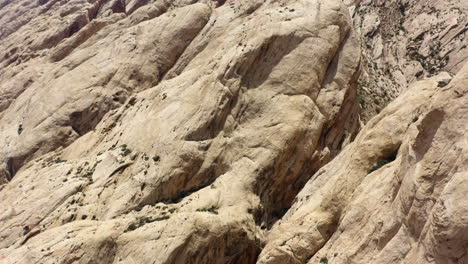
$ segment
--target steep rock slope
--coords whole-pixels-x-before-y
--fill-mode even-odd
[[[204,27],[210,18],[210,8],[206,5],[198,5],[191,8],[182,8],[174,10],[171,14],[160,16],[164,8],[156,3],[125,18],[121,13],[91,22],[80,31],[52,47],[40,45],[39,49],[32,43],[20,48],[15,47],[14,63],[9,63],[14,58],[3,60],[4,67],[0,77],[2,85],[1,91],[0,124],[1,131],[0,140],[3,147],[0,154],[0,180],[11,179],[25,162],[62,146],[66,146],[95,127],[108,111],[122,105],[130,94],[152,87],[160,81],[165,72],[169,70],[190,43]],[[35,41],[50,43],[49,35],[54,35],[57,29],[49,20],[63,10],[59,7],[47,9],[39,21],[26,24],[13,34],[2,40],[1,45],[7,47],[24,43],[29,43],[24,37],[36,36]],[[72,2],[64,5],[79,14],[83,7]],[[35,57],[31,55],[32,50],[41,49],[41,56]],[[90,39],[82,44],[77,51],[67,57],[77,46],[88,38]],[[49,28],[45,34],[39,24]],[[146,13],[155,18],[147,21]],[[68,20],[61,18],[61,24]],[[166,29],[170,24],[171,30]],[[31,33],[30,29],[38,32]]]
[[[31,45],[14,50],[18,59],[2,61],[2,111],[0,115],[0,159],[4,184],[0,192],[0,263],[7,263],[178,263],[254,263],[265,241],[264,233],[283,213],[311,175],[332,158],[353,139],[358,129],[358,106],[356,102],[356,85],[359,74],[360,50],[351,25],[347,8],[338,0],[258,1],[199,1],[156,1],[142,6],[132,13],[122,12],[121,4],[100,3],[92,15],[87,14],[78,31],[64,35],[26,22],[15,33],[5,30],[1,44],[8,47],[34,34],[36,43],[50,43],[50,34],[57,38],[57,45]],[[36,7],[43,16],[43,25],[55,23],[44,19],[58,15],[65,6],[78,16],[93,3],[51,2],[49,8]]]
[[[427,1],[423,6],[412,1],[270,0],[235,1],[157,0],[20,1],[0,0],[0,42],[0,168],[0,263],[356,263],[467,263],[467,166],[466,118],[468,66],[460,70],[466,59],[466,11],[464,1]],[[360,107],[365,121],[380,111],[358,135]],[[425,53],[437,39],[441,44],[436,53]],[[401,93],[385,110],[384,105]],[[406,85],[424,78],[406,90]],[[426,18],[433,11],[432,21]]]
[[[270,233],[268,243],[260,256],[258,263],[357,263],[468,263],[468,204],[465,198],[468,191],[468,146],[467,141],[468,117],[468,63],[447,86],[440,85],[450,81],[450,76],[445,73],[424,81],[417,82],[368,123],[353,142],[335,159],[317,172],[298,195],[292,207]]]
[[[366,122],[415,81],[436,75],[440,72],[445,71],[455,75],[467,61],[468,57],[468,2],[461,0],[451,0],[443,1],[435,0],[421,1],[399,0],[370,0],[360,1],[346,0],[353,18],[353,24],[361,40],[363,60],[363,73],[360,78],[358,90],[359,104],[363,108],[362,120]]]

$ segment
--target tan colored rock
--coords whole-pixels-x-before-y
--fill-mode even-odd
[[[439,84],[450,75],[444,74],[416,83],[367,124],[352,143],[335,159],[317,172],[298,195],[292,207],[267,237],[269,241],[259,258],[258,263],[316,263],[327,260],[332,263],[466,263],[468,244],[468,203],[464,197],[468,190],[468,156],[466,136],[468,112],[466,108],[468,101],[467,91],[468,65],[444,88]]]
[[[289,206],[308,178],[353,139],[358,129],[358,108],[355,102],[360,60],[358,42],[351,30],[347,8],[340,1],[302,0],[293,2],[277,1],[207,2],[153,9],[144,5],[126,17],[121,14],[103,14],[39,57],[22,64],[22,72],[43,70],[19,95],[10,96],[0,119],[0,141],[5,147],[0,154],[5,179],[12,179],[0,190],[0,207],[8,209],[0,216],[0,263],[48,262],[67,263],[74,260],[85,264],[96,258],[101,263],[251,263],[255,261],[265,240],[263,229],[269,228]],[[25,76],[19,75],[6,83],[19,83]]]
[[[389,82],[378,70],[361,74],[361,51],[358,34],[354,32],[348,7],[339,0],[291,0],[214,1],[208,0],[16,1],[0,2],[0,23],[8,25],[0,29],[0,235],[0,264],[63,263],[315,263],[324,257],[344,263],[365,261],[373,263],[452,263],[466,260],[466,152],[466,68],[454,80],[448,72],[417,83],[371,121],[356,138],[360,128],[359,89],[371,89],[357,81],[380,76],[384,86]],[[377,64],[387,63],[387,38],[381,35],[370,48],[365,48],[364,60],[374,55]],[[384,14],[373,14],[363,28],[372,35],[388,25],[378,23]],[[369,174],[370,168],[383,159],[396,160]],[[381,90],[397,95],[391,87],[381,86]],[[407,72],[395,75],[404,84]]]
[[[109,110],[121,105],[129,94],[152,87],[160,81],[165,72],[169,70],[190,42],[206,24],[210,15],[210,8],[202,3],[191,7],[181,8],[152,20],[143,22],[134,26],[106,34],[107,41],[100,41],[93,39],[81,45],[80,49],[55,65],[51,63],[44,65],[44,61],[40,61],[40,66],[34,64],[30,67],[40,67],[42,71],[49,70],[28,86],[2,114],[0,128],[3,132],[0,136],[0,141],[4,147],[0,153],[0,158],[3,162],[3,175],[10,179],[26,161],[62,146],[66,146],[95,127]],[[8,92],[8,84],[15,88],[24,76],[19,76],[20,80],[14,79],[6,83]],[[164,25],[173,24],[177,15],[181,17],[171,30],[164,30]],[[57,47],[59,51],[69,48],[67,40]],[[72,39],[70,45],[77,46],[76,40]],[[56,58],[56,53],[52,53],[52,58]],[[155,29],[155,25],[160,25],[159,29]],[[154,45],[157,40],[161,45]],[[80,40],[82,35],[76,35]]]
[[[362,110],[362,120],[366,122],[381,111],[391,101],[415,81],[432,76],[444,71],[455,75],[468,60],[468,41],[466,27],[468,20],[468,2],[461,0],[440,1],[436,0],[420,1],[368,0],[363,1],[345,1],[349,6],[352,14],[354,27],[362,39],[363,61],[363,74],[359,81],[358,93],[359,101]]]

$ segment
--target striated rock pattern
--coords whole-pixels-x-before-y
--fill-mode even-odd
[[[367,23],[357,26],[366,5],[376,9],[373,3],[344,3],[340,0],[275,0],[223,1],[199,0],[91,0],[85,1],[31,0],[0,0],[0,186],[0,263],[292,263],[467,263],[468,235],[467,166],[467,94],[468,64],[462,69],[466,57],[460,41],[451,39],[445,44],[451,57],[447,64],[390,87],[385,76],[376,85],[398,98],[361,128],[361,119],[366,121],[377,112],[375,106],[366,109],[360,101],[362,80],[377,80],[378,71],[369,73],[370,48],[361,44]],[[463,2],[451,1],[462,10],[459,17],[465,17]],[[399,89],[417,79],[429,76],[406,89]],[[416,11],[418,6],[410,3],[404,7]],[[391,64],[386,60],[381,60],[379,68]]]
[[[361,39],[361,44],[363,52],[363,73],[360,78],[358,87],[359,103],[362,108],[362,118],[365,122],[380,111],[409,85],[418,80],[432,76],[444,71],[455,75],[468,60],[468,33],[466,29],[468,25],[468,2],[461,0],[449,0],[445,1],[433,0],[422,1],[400,0],[372,0],[358,1],[346,0],[353,18],[353,23]]]
[[[347,147],[331,162],[317,172],[298,195],[292,207],[282,219],[274,226],[258,263],[317,263],[324,259],[333,263],[468,263],[468,205],[465,198],[468,186],[467,116],[468,92],[468,65],[445,87],[440,87],[440,83],[449,81],[449,75],[445,73],[424,81],[417,82],[368,123],[359,134],[354,142]]]

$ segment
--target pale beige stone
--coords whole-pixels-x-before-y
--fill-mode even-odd
[[[398,64],[409,56],[398,41],[406,39],[392,33],[388,22],[394,11],[380,11],[368,1],[313,0],[214,0],[129,0],[17,1],[3,0],[0,7],[0,41],[0,223],[0,264],[65,263],[317,263],[326,256],[330,263],[466,263],[467,234],[466,113],[467,67],[451,78],[462,67],[458,64],[436,69],[451,71],[415,83],[386,108],[383,107],[401,92],[398,88],[427,76],[413,77],[425,66],[414,62],[389,79],[381,70]],[[464,40],[453,40],[463,35],[451,19],[441,27],[443,53],[461,64],[467,57],[457,51]],[[416,3],[405,17],[417,24],[411,34],[432,28],[420,17],[433,17]],[[360,106],[360,90],[385,95],[384,104],[373,103],[370,110]],[[395,157],[394,161],[373,172],[368,172],[378,161]],[[361,120],[366,120],[380,111],[359,134]],[[452,0],[448,6],[465,8],[464,3]],[[423,53],[434,35],[417,48]],[[376,68],[369,71],[370,61]]]
[[[468,60],[468,40],[466,28],[468,20],[468,1],[454,0],[441,1],[437,0],[417,1],[378,0],[354,1],[346,1],[349,6],[355,28],[361,37],[363,50],[363,69],[364,73],[361,77],[358,92],[359,102],[362,109],[362,120],[366,122],[380,111],[410,85],[418,80],[436,75],[441,72],[448,72],[453,75],[457,73]]]
[[[360,72],[360,49],[351,27],[347,8],[339,1],[303,0],[291,2],[261,1],[187,3],[151,11],[145,19],[138,19],[139,8],[127,17],[111,8],[72,36],[62,41],[47,53],[26,63],[23,67],[44,71],[20,95],[9,97],[0,120],[0,140],[5,146],[0,155],[4,165],[4,178],[13,178],[0,192],[0,206],[8,208],[1,216],[0,255],[5,263],[44,262],[67,263],[74,260],[84,264],[96,258],[99,263],[253,263],[265,242],[264,230],[277,220],[312,174],[340,152],[342,147],[352,141],[359,127],[356,99],[356,82]],[[20,82],[23,77],[9,81]]]
[[[444,73],[428,80],[417,82],[368,123],[353,142],[335,159],[317,172],[298,195],[291,209],[274,227],[268,237],[268,242],[257,263],[316,263],[325,258],[331,263],[465,263],[467,259],[468,227],[468,201],[461,196],[466,196],[468,184],[467,127],[467,95],[468,65],[445,87],[439,87],[439,82],[445,80],[449,74]],[[389,160],[386,165],[373,171],[378,161]]]

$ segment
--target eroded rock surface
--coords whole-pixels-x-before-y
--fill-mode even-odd
[[[450,75],[445,73],[424,81],[417,82],[368,123],[353,142],[335,159],[317,172],[298,195],[291,209],[274,227],[268,238],[268,243],[260,256],[258,263],[316,263],[326,260],[332,263],[466,263],[468,259],[468,204],[465,198],[468,186],[467,116],[468,92],[468,64],[446,87],[440,87],[440,83],[449,81]]]
[[[6,66],[5,75],[20,67],[21,71],[4,82],[4,109],[1,115],[3,179],[12,180],[0,192],[1,213],[0,254],[6,263],[43,262],[67,263],[74,260],[84,263],[96,258],[103,263],[131,262],[152,263],[253,263],[265,242],[264,233],[282,214],[311,175],[334,156],[353,139],[358,129],[358,106],[355,99],[360,60],[359,44],[353,33],[347,8],[339,1],[250,1],[234,2],[223,3],[204,2],[165,6],[158,2],[143,6],[130,15],[120,12],[96,11],[103,16],[93,20],[52,48],[44,50],[42,56]],[[18,86],[25,76],[34,77],[27,86]],[[141,14],[144,7],[152,15],[145,20]]]
[[[462,198],[466,191],[466,67],[453,80],[449,72],[416,83],[377,116],[359,133],[362,114],[358,93],[367,68],[361,62],[369,50],[360,43],[362,32],[353,19],[352,5],[338,0],[250,1],[168,0],[4,1],[0,6],[0,41],[0,256],[1,263],[315,263],[326,257],[344,263],[365,260],[370,263],[455,263],[466,260],[467,226],[467,204]],[[459,71],[456,66],[437,70]],[[360,233],[360,241],[351,238]]]
[[[390,102],[410,85],[416,81],[436,75],[441,72],[448,72],[453,75],[457,73],[468,60],[468,33],[466,29],[468,24],[468,5],[466,1],[460,0],[450,0],[444,1],[434,0],[422,1],[400,0],[368,0],[362,1],[344,0],[349,6],[353,19],[353,23],[361,39],[363,68],[363,73],[360,78],[358,88],[359,105],[363,108],[362,118],[365,122],[381,111]]]

